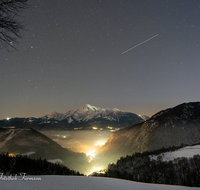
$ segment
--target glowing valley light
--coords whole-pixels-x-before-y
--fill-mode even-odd
[[[88,175],[90,175],[94,172],[98,173],[102,173],[105,174],[104,168],[101,168],[97,167],[99,168],[94,167],[93,170],[88,173]]]
[[[99,128],[95,127],[92,127],[93,130],[97,130]]]
[[[6,120],[10,120],[9,116],[8,118],[7,116]]]
[[[89,162],[93,161],[92,160],[95,156],[95,150],[92,151],[86,154],[89,158]]]
[[[106,143],[99,143],[95,144],[95,146],[103,147],[102,146]]]

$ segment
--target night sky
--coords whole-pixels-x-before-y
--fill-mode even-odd
[[[175,106],[184,102],[199,101],[200,93],[199,85],[200,77],[200,0],[195,0],[30,0],[31,7],[25,10],[23,14],[27,30],[22,32],[23,38],[19,40],[16,51],[8,52],[4,49],[0,49],[0,119],[11,117],[39,117],[55,111],[64,113],[72,109],[76,109],[86,104],[104,108],[115,108],[139,114],[145,114],[150,116],[163,109]],[[138,44],[138,46],[123,54],[122,53]],[[156,35],[158,35],[145,43],[141,43]]]

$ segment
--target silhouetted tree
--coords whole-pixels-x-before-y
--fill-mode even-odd
[[[21,30],[25,29],[23,23],[19,19],[21,16],[21,11],[27,8],[28,7],[27,0],[0,0],[0,40],[1,46],[5,47],[8,51],[9,50],[16,47],[13,45],[17,43],[17,38],[21,38],[20,31]]]

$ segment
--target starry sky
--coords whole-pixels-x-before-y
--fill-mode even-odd
[[[200,93],[199,87],[200,75],[200,0],[194,0],[29,0],[31,7],[22,12],[27,30],[22,32],[23,39],[19,39],[16,50],[8,53],[4,48],[0,48],[0,119],[11,117],[39,117],[54,111],[63,113],[72,109],[76,109],[86,104],[104,108],[116,108],[126,111],[150,116],[163,109],[175,106],[184,102],[199,101]],[[157,36],[150,40],[123,54],[123,52],[156,35]]]

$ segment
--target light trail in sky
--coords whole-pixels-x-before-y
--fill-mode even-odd
[[[131,48],[127,50],[122,53],[123,54],[135,48],[148,41],[158,36],[160,34],[156,34],[156,35],[142,42]]]

